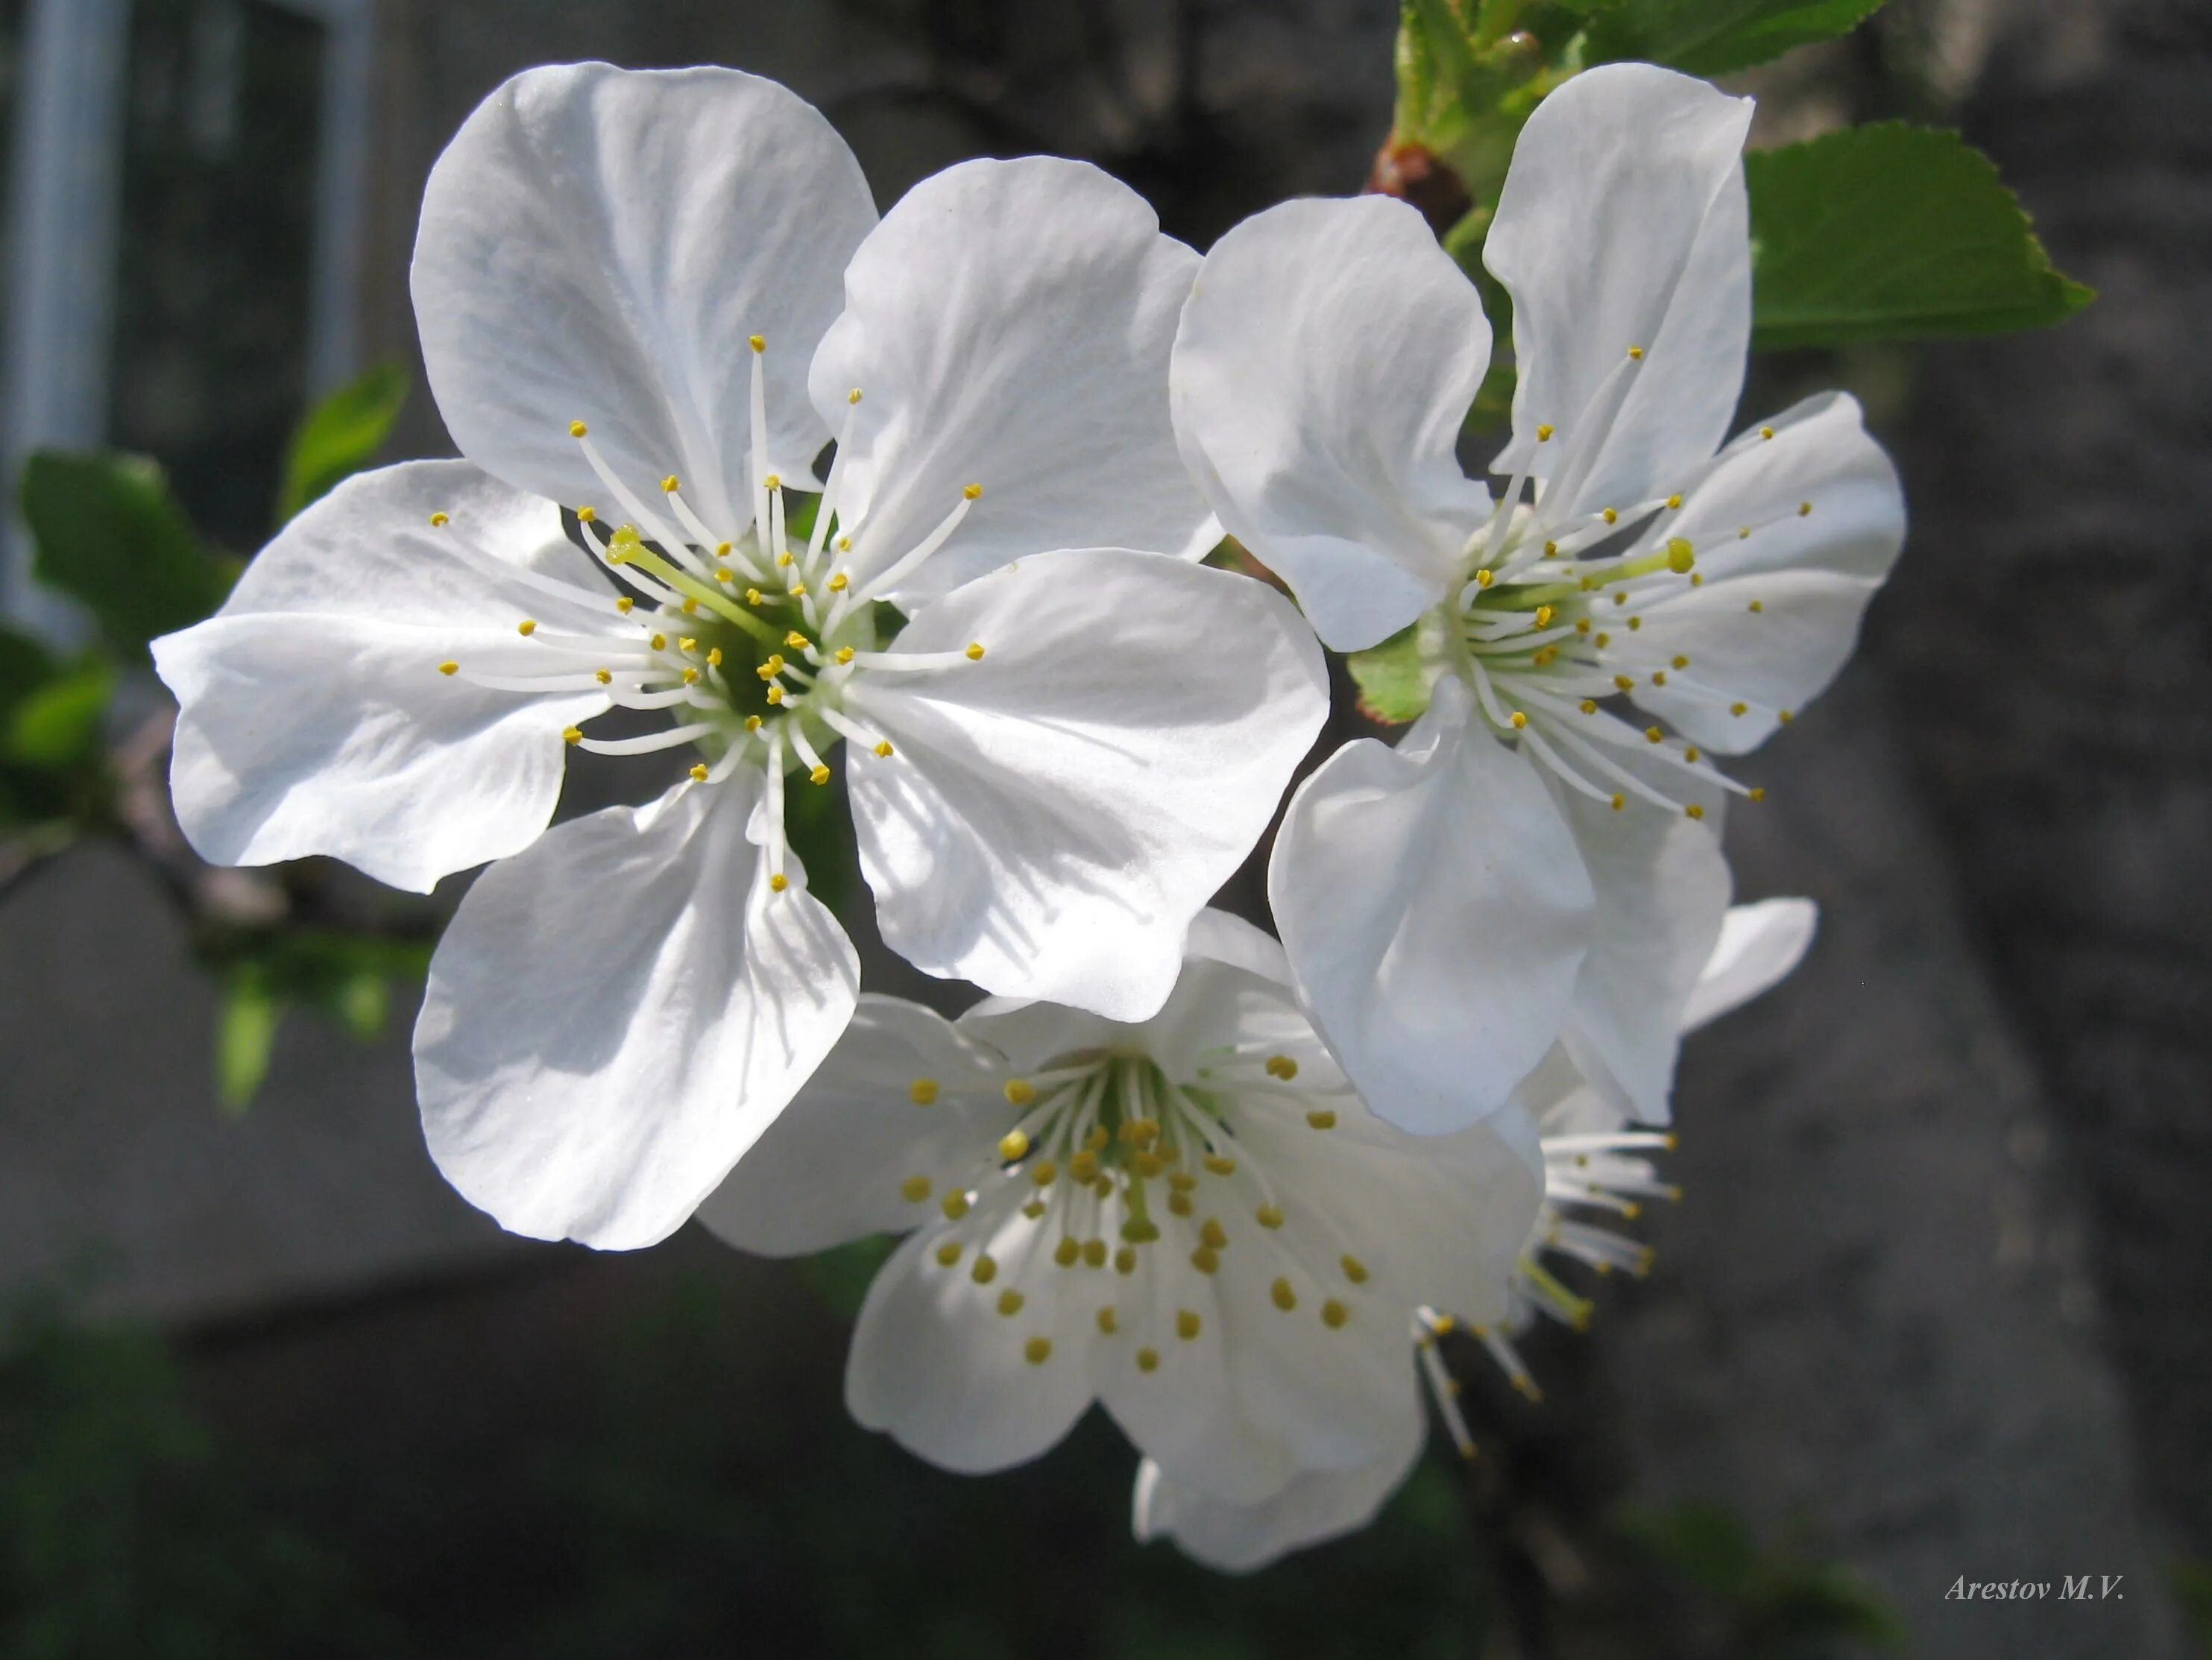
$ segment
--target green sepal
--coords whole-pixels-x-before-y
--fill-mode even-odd
[[[91,614],[110,646],[130,659],[143,660],[148,640],[203,620],[220,604],[228,591],[233,574],[203,544],[155,463],[138,456],[34,452],[24,467],[21,495],[23,513],[37,544],[32,573],[38,581],[82,603]]]
[[[1770,349],[1984,334],[2045,326],[2063,321],[2091,302],[2093,290],[2057,273],[1994,164],[1952,132],[1882,122],[1746,156],[1753,257],[1753,348]]]
[[[1381,724],[1401,725],[1413,722],[1427,709],[1434,683],[1444,667],[1447,642],[1443,613],[1434,610],[1376,645],[1346,656],[1346,666],[1358,688],[1360,712]]]
[[[295,429],[288,446],[276,509],[276,523],[284,523],[349,476],[365,468],[384,445],[411,390],[411,379],[403,366],[394,361],[380,364],[325,397],[309,409]]]
[[[1665,64],[1703,77],[1721,76],[1766,62],[1795,47],[1842,36],[1881,9],[1886,0],[1618,0],[1598,9],[1583,46],[1586,62],[1638,61]]]

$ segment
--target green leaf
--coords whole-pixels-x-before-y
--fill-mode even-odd
[[[872,1281],[897,1243],[892,1236],[878,1234],[866,1236],[797,1260],[795,1267],[802,1281],[843,1319],[856,1319]]]
[[[1948,131],[1885,122],[1746,156],[1754,263],[1754,347],[1764,349],[1981,334],[2046,326],[2063,320],[2089,303],[2094,291],[2057,273],[2014,197],[1988,159]]]
[[[326,396],[309,410],[294,432],[287,451],[276,510],[277,522],[284,523],[346,477],[365,467],[383,445],[411,390],[410,379],[404,367],[396,361],[381,363]]]
[[[55,676],[57,665],[51,653],[33,637],[0,624],[0,717],[8,713],[26,696]]]
[[[60,768],[88,757],[99,746],[104,718],[115,686],[114,670],[95,662],[51,679],[17,701],[0,733],[0,757],[22,766],[50,769]]]
[[[1360,693],[1359,709],[1370,718],[1384,724],[1405,724],[1416,719],[1427,707],[1435,678],[1433,627],[1425,617],[1376,645],[1349,655],[1346,663]]]
[[[1664,64],[1701,76],[1720,76],[1765,62],[1795,47],[1844,35],[1880,9],[1885,0],[1625,0],[1605,9],[1589,29],[1583,45],[1586,63],[1628,60]]]
[[[216,1036],[216,1068],[219,1099],[227,1112],[235,1116],[247,1109],[266,1076],[283,1005],[260,974],[248,972],[231,975],[224,984]]]
[[[2185,1559],[2173,1562],[2170,1571],[2172,1584],[2182,1607],[2185,1621],[2206,1659],[2212,1660],[2212,1564]]]
[[[111,645],[127,657],[143,661],[147,640],[201,621],[220,604],[228,589],[228,577],[204,546],[155,463],[140,457],[41,451],[33,454],[24,467],[21,503],[37,545],[33,573],[39,581],[82,603]]]

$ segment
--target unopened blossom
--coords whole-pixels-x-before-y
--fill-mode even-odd
[[[1356,651],[1407,628],[1432,692],[1425,715],[1394,750],[1371,740],[1347,745],[1299,789],[1273,851],[1269,895],[1303,992],[1352,1077],[1379,1100],[1409,1103],[1408,1125],[1449,1128],[1496,1108],[1561,1036],[1586,1074],[1641,1118],[1664,1120],[1686,982],[1668,973],[1704,958],[1729,897],[1716,821],[1728,795],[1758,797],[1716,764],[1758,744],[1826,686],[1850,651],[1863,612],[1899,550],[1905,522],[1895,472],[1844,394],[1816,396],[1728,439],[1750,336],[1750,256],[1741,148],[1752,106],[1692,78],[1641,64],[1583,72],[1547,97],[1523,129],[1485,246],[1486,263],[1512,295],[1516,376],[1512,439],[1492,463],[1498,493],[1463,475],[1455,445],[1491,356],[1480,298],[1411,208],[1386,197],[1286,203],[1228,232],[1206,258],[1182,321],[1171,372],[1179,442],[1224,526],[1289,584],[1326,644]]]
[[[1674,1136],[1625,1120],[1607,1094],[1578,1073],[1562,1049],[1555,1049],[1520,1091],[1518,1104],[1534,1114],[1540,1129],[1547,1192],[1514,1273],[1508,1311],[1502,1320],[1426,1306],[1417,1312],[1413,1348],[1447,1432],[1464,1457],[1475,1451],[1437,1340],[1456,1329],[1469,1330],[1523,1394],[1540,1395],[1511,1339],[1540,1314],[1581,1329],[1589,1322],[1590,1304],[1553,1271],[1553,1263],[1572,1261],[1602,1275],[1619,1269],[1640,1275],[1650,1269],[1651,1252],[1618,1227],[1651,1198],[1680,1197],[1653,1167],[1651,1155],[1674,1146]],[[1410,1473],[1428,1443],[1424,1420],[1388,1455],[1357,1469],[1306,1469],[1259,1504],[1231,1504],[1193,1488],[1153,1459],[1141,1465],[1133,1493],[1133,1525],[1139,1539],[1170,1538],[1202,1563],[1234,1572],[1255,1570],[1289,1552],[1364,1528]],[[1684,1035],[1767,991],[1793,970],[1810,942],[1816,914],[1809,900],[1779,899],[1731,908],[1681,1017]]]
[[[775,84],[726,70],[635,75],[592,64],[530,71],[505,84],[465,122],[428,183],[411,280],[431,389],[465,462],[407,463],[354,479],[286,527],[213,621],[156,644],[156,664],[182,704],[173,777],[181,823],[209,858],[249,864],[322,852],[413,889],[489,859],[435,954],[415,1048],[429,1148],[454,1185],[514,1232],[626,1247],[664,1237],[714,1188],[839,1037],[857,997],[858,960],[786,840],[785,802],[844,771],[884,936],[925,970],[1142,1017],[1173,985],[1187,922],[1250,847],[1326,708],[1317,651],[1287,603],[1192,561],[1213,530],[1177,463],[1165,409],[1164,363],[1195,261],[1128,190],[1086,165],[1049,160],[965,164],[921,183],[878,223],[856,162],[819,114]],[[666,794],[547,829],[570,747],[615,756],[672,751],[685,765]]]
[[[1191,930],[1182,979],[1150,1021],[1124,1024],[1047,1003],[988,1002],[952,1022],[899,1000],[866,996],[845,1039],[699,1215],[731,1243],[772,1254],[803,1253],[874,1232],[908,1232],[872,1286],[852,1340],[846,1391],[854,1417],[945,1469],[981,1473],[1036,1457],[1099,1401],[1139,1448],[1193,1490],[1228,1504],[1264,1503],[1308,1470],[1357,1471],[1395,1458],[1425,1432],[1410,1324],[1425,1306],[1465,1307],[1495,1320],[1539,1200],[1534,1130],[1516,1113],[1454,1136],[1420,1139],[1389,1127],[1354,1095],[1298,1008],[1276,942],[1224,913],[1202,912]]]

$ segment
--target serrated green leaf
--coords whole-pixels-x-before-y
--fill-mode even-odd
[[[2094,291],[2056,272],[2017,201],[1988,159],[1948,131],[1886,123],[1835,132],[1805,142],[1746,155],[1753,248],[1754,347],[1765,349],[1982,334],[2045,326],[2062,321],[2089,303]]]
[[[218,1098],[226,1111],[234,1116],[242,1113],[251,1104],[266,1076],[283,1010],[282,1003],[259,973],[240,972],[229,977],[223,984],[216,1042],[216,1069]]]
[[[1886,0],[1623,0],[1605,8],[1589,29],[1584,43],[1585,62],[1639,61],[1666,64],[1701,76],[1722,76],[1765,62],[1796,47],[1838,37],[1850,31],[1881,8]]]
[[[154,463],[138,457],[41,451],[28,458],[21,482],[21,509],[37,545],[33,569],[36,580],[82,603],[92,615],[110,646],[128,657],[143,660],[146,641],[202,620],[222,603],[230,578],[206,549]]]
[[[1418,622],[1371,648],[1349,654],[1346,664],[1358,688],[1360,708],[1370,718],[1385,724],[1405,724],[1417,719],[1427,706],[1434,678],[1424,653],[1421,624]]]
[[[0,757],[22,766],[59,769],[90,756],[100,745],[103,722],[115,685],[114,671],[105,664],[89,663],[45,681],[15,704],[0,734]]]
[[[384,444],[409,395],[412,383],[405,369],[396,361],[380,364],[326,396],[310,409],[295,429],[289,444],[276,508],[277,522],[285,522],[348,476],[367,466]]]

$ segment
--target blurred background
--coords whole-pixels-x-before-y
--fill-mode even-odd
[[[1469,1349],[1451,1353],[1484,1452],[1468,1467],[1439,1449],[1370,1533],[1237,1581],[1127,1541],[1130,1453],[1097,1416],[1039,1465],[981,1482],[940,1475],[848,1423],[839,1395],[844,1335],[868,1259],[759,1263],[689,1231],[654,1251],[616,1257],[507,1239],[441,1184],[420,1143],[405,1046],[423,946],[455,895],[404,906],[331,869],[233,881],[195,867],[161,823],[162,698],[129,669],[101,693],[100,804],[113,831],[63,849],[0,842],[0,1656],[1370,1656],[1686,1660],[1896,1652],[1956,1660],[2161,1660],[2212,1645],[2212,11],[2197,0],[1897,0],[1869,27],[1759,71],[1760,143],[1892,114],[1960,125],[2000,162],[2059,264],[2102,296],[2062,330],[1978,343],[1760,358],[1745,417],[1838,382],[1857,391],[1905,474],[1913,534],[1844,682],[1746,771],[1771,799],[1729,826],[1741,896],[1810,893],[1825,922],[1807,966],[1771,998],[1691,1042],[1678,1097],[1683,1203],[1645,1221],[1656,1273],[1604,1289],[1593,1330],[1534,1334],[1543,1403],[1520,1400]],[[859,152],[880,202],[963,156],[1043,151],[1091,157],[1140,190],[1194,245],[1285,196],[1358,189],[1391,119],[1390,0],[0,0],[0,142],[7,145],[0,454],[10,491],[33,451],[119,449],[154,458],[200,536],[243,556],[267,536],[302,413],[336,387],[398,412],[380,458],[451,453],[421,379],[404,277],[422,179],[453,127],[507,74],[548,60],[729,64],[778,77],[822,106]],[[86,618],[33,579],[32,539],[13,522],[0,554],[6,610],[66,653]],[[1953,1583],[2124,1574],[2116,1598],[2021,1605],[1945,1599]],[[919,988],[874,949],[879,989]]]

